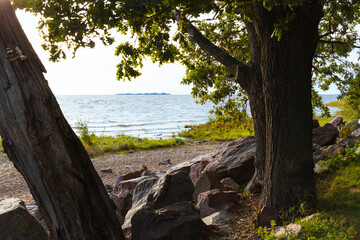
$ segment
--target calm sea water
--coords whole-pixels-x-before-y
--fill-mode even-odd
[[[74,96],[66,95],[56,96],[56,97],[66,118],[75,131],[75,127],[78,121],[86,122],[90,131],[98,135],[113,135],[124,134],[138,137],[157,138],[164,138],[169,137],[185,129],[185,125],[192,125],[204,123],[209,120],[209,111],[213,106],[210,104],[202,105],[196,104],[194,98],[190,95],[150,95],[146,96],[140,95],[80,95]],[[323,95],[324,102],[336,101],[336,95]],[[332,108],[333,113],[336,109]]]

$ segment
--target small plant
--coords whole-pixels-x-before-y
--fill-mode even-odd
[[[75,125],[75,128],[78,129],[78,133],[79,133],[81,139],[86,143],[91,146],[92,144],[93,146],[93,141],[92,141],[95,135],[89,131],[88,127],[87,122],[79,120]]]
[[[276,222],[273,220],[271,220],[271,228],[269,229],[266,227],[259,227],[258,230],[258,234],[262,239],[267,240],[273,240],[277,238],[274,236],[275,232],[274,227],[276,226]]]
[[[339,138],[341,139],[344,139],[350,136],[350,134],[354,131],[355,127],[349,124],[345,126],[340,130],[339,134]]]

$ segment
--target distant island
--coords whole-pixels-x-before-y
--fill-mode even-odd
[[[169,93],[117,93],[119,94],[115,94],[118,95],[172,95]]]

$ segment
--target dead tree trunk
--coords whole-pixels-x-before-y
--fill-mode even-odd
[[[50,228],[52,239],[124,239],[122,231],[115,212],[115,208],[109,197],[86,152],[81,143],[65,119],[56,100],[43,76],[45,70],[24,33],[8,0],[0,0],[0,132],[3,139],[4,149],[15,166],[25,179],[33,196],[39,205],[46,222]]]

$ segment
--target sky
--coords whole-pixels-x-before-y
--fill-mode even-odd
[[[28,38],[39,57],[42,61],[47,71],[44,77],[48,80],[50,87],[55,95],[112,95],[118,93],[131,93],[164,92],[174,94],[191,94],[191,86],[187,85],[181,85],[180,83],[185,74],[185,67],[178,63],[164,65],[160,67],[150,61],[146,61],[141,71],[143,75],[131,81],[116,81],[116,65],[120,62],[120,58],[114,55],[116,43],[111,46],[104,47],[101,43],[96,45],[95,49],[82,48],[77,51],[75,58],[71,58],[72,53],[67,54],[68,58],[59,62],[48,62],[49,54],[40,47],[43,42],[39,34],[37,27],[38,19],[32,14],[18,9],[16,13],[21,24]],[[335,94],[339,93],[335,86],[331,86],[329,90],[325,92],[318,89],[320,94]],[[119,35],[118,40],[125,39]]]
[[[16,13],[21,25],[33,47],[47,70],[45,77],[48,80],[50,87],[55,95],[104,95],[120,93],[127,93],[164,92],[174,94],[191,94],[191,86],[180,84],[182,78],[185,74],[185,67],[178,63],[172,64],[167,64],[160,67],[150,61],[146,61],[142,70],[142,75],[130,82],[116,81],[116,65],[120,62],[120,58],[114,55],[116,43],[111,46],[105,47],[100,43],[96,45],[95,49],[78,49],[75,59],[69,52],[67,59],[54,63],[49,61],[49,54],[40,47],[43,42],[36,27],[38,22],[37,18],[30,13],[19,10]]]

